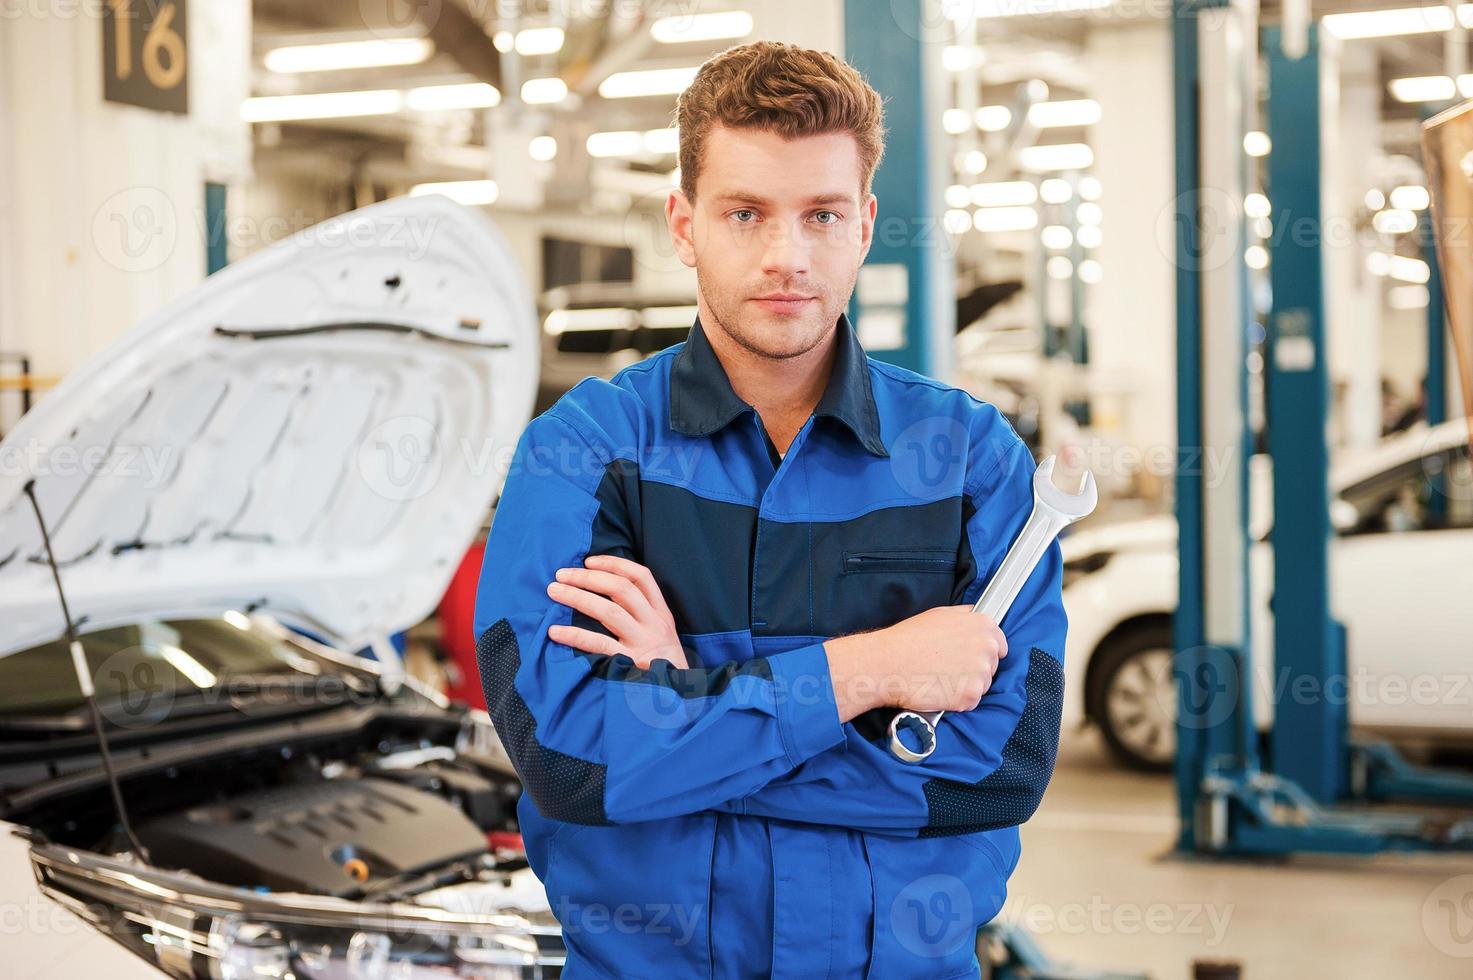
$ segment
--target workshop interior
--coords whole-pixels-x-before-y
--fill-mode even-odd
[[[559,978],[567,956],[558,916],[527,860],[516,814],[523,786],[487,711],[471,627],[487,535],[520,433],[583,378],[608,377],[686,339],[697,314],[697,278],[672,247],[665,206],[680,182],[675,103],[702,63],[732,46],[767,39],[833,52],[885,97],[887,145],[873,184],[879,215],[847,312],[869,357],[936,378],[998,408],[1038,461],[1068,457],[1088,472],[1089,505],[1057,520],[1068,626],[1059,757],[997,915],[967,941],[983,978],[1468,978],[1473,967],[1473,4],[1387,0],[521,0],[0,0],[0,949],[6,977]],[[874,909],[893,921],[927,909]]]

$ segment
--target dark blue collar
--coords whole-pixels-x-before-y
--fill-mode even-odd
[[[752,407],[735,393],[722,364],[707,339],[698,315],[681,350],[676,353],[670,369],[670,425],[673,430],[692,436],[705,436],[716,432]],[[837,329],[837,351],[827,385],[813,415],[833,418],[843,423],[870,453],[883,457],[890,455],[880,437],[878,414],[871,388],[867,358],[845,313],[841,313]]]

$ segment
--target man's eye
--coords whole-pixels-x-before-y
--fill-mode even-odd
[[[836,220],[827,222],[820,222],[823,223],[832,224],[837,223],[842,220],[842,216],[835,212],[831,211],[823,211],[816,213],[819,215],[830,215]]]
[[[744,214],[755,215],[755,212],[751,209],[740,209],[731,213],[733,217]],[[749,222],[742,221],[739,223],[747,223]]]

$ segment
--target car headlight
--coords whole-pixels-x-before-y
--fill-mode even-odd
[[[37,844],[31,852],[40,885],[47,894],[171,976],[182,978],[212,977],[221,980],[348,978],[355,980],[422,980],[462,977],[484,980],[528,980],[545,976],[544,967],[562,967],[566,952],[557,923],[512,913],[466,913],[407,903],[366,903],[326,896],[256,892],[50,844]]]
[[[1063,587],[1067,588],[1085,576],[1095,573],[1103,569],[1114,556],[1114,552],[1108,551],[1096,552],[1065,562],[1063,568]]]

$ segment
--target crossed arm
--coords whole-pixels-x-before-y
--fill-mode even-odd
[[[597,513],[597,475],[581,470],[530,477],[513,463],[488,544],[475,613],[481,671],[491,716],[539,809],[553,819],[584,823],[633,822],[707,810],[754,814],[906,836],[958,833],[1020,823],[1034,811],[1053,769],[1062,700],[1061,557],[1055,544],[998,629],[969,610],[1029,514],[1032,467],[1027,455],[968,486],[974,509],[966,527],[978,567],[951,606],[940,606],[887,629],[812,643],[711,668],[689,665],[668,607],[648,569],[624,558],[588,554],[589,533],[576,516]],[[936,752],[920,764],[904,764],[861,734],[851,720],[870,707],[946,708]],[[517,456],[558,441],[575,440],[583,453],[595,450],[569,422],[544,415],[524,432]],[[570,626],[573,609],[600,623],[609,634]]]

